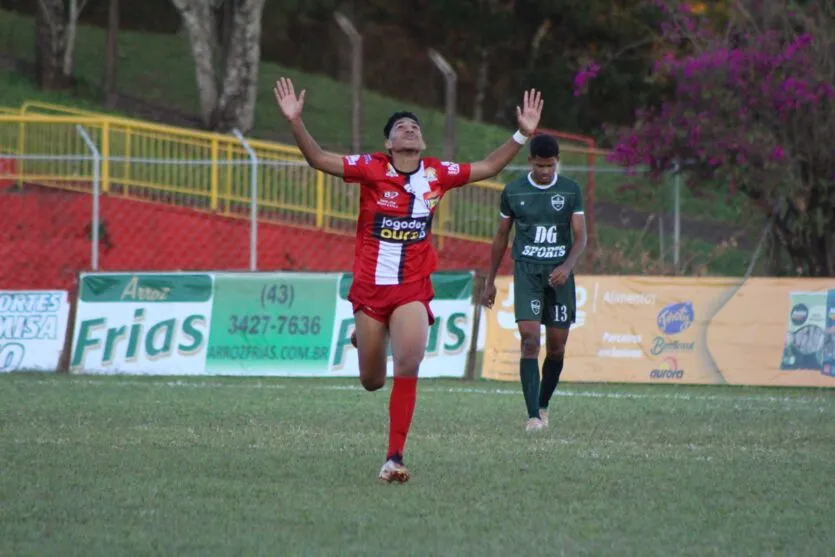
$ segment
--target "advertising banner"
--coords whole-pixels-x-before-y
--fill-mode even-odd
[[[68,293],[64,291],[0,291],[0,372],[25,371],[53,371],[57,369],[64,346],[69,315]]]
[[[176,274],[108,273],[108,274],[81,274],[73,338],[70,371],[83,371],[89,373],[131,373],[173,375],[192,375],[205,373],[206,352],[211,324],[213,277],[209,274]]]
[[[264,273],[260,274],[216,274],[211,329],[206,367],[207,374],[230,375],[273,375],[290,376],[327,375],[333,337],[337,290],[342,274],[284,273]]]
[[[99,273],[82,275],[73,339],[71,371],[92,373],[181,374],[316,377],[359,376],[357,353],[349,341],[355,325],[352,306],[347,297],[352,275],[337,273],[203,273],[199,274]],[[474,309],[472,302],[473,272],[436,273],[432,277],[436,298],[430,303],[437,320],[430,330],[421,375],[429,377],[463,377],[472,340]],[[389,374],[393,371],[389,357]]]
[[[565,381],[601,382],[678,383],[818,386],[835,386],[835,281],[828,279],[754,279],[638,277],[577,277],[577,319],[571,330],[566,352],[566,364],[562,376]],[[497,279],[497,300],[493,310],[484,312],[489,328],[482,377],[518,382],[519,338],[513,313],[512,276]],[[543,327],[542,346],[546,342]],[[539,355],[544,359],[544,347]]]
[[[441,272],[431,275],[436,297],[430,305],[436,320],[429,332],[425,356],[420,369],[420,377],[464,377],[468,351],[471,345],[474,314],[475,307],[472,302],[474,274],[470,272]],[[351,283],[351,275],[346,274],[341,282],[336,311],[336,322],[334,343],[329,374],[333,376],[359,376],[357,352],[350,343],[350,336],[355,327],[352,306],[346,297]],[[393,376],[393,365],[389,348],[388,375]]]

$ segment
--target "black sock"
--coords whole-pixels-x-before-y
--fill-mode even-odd
[[[543,365],[542,374],[542,383],[539,395],[539,407],[543,409],[547,409],[550,401],[557,386],[564,363],[564,358],[554,359],[546,358]]]
[[[529,418],[534,418],[539,416],[539,411],[537,401],[540,385],[540,375],[539,371],[538,360],[534,358],[522,358],[520,361],[520,375],[523,392],[528,412]]]

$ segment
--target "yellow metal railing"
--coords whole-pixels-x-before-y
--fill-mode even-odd
[[[27,102],[16,110],[0,110],[0,152],[20,155],[13,179],[20,182],[89,192],[93,165],[90,152],[78,131],[82,126],[101,152],[101,190],[104,194],[185,206],[230,215],[243,214],[249,206],[252,165],[244,147],[234,136],[188,129],[38,102]],[[352,233],[359,208],[358,188],[310,168],[297,148],[273,142],[251,139],[249,143],[258,158],[257,170],[259,219],[339,233]],[[489,243],[495,229],[502,183],[482,182],[453,192],[441,204],[434,231],[441,241],[446,237]]]

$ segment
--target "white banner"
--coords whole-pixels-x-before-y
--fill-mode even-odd
[[[211,322],[212,302],[212,276],[208,274],[143,274],[116,273],[97,275],[82,275],[72,343],[71,372],[118,374],[179,375],[201,375],[205,373],[206,353]]]
[[[474,313],[474,307],[470,300],[450,300],[436,299],[429,303],[435,317],[435,323],[430,329],[425,356],[420,368],[420,377],[464,377],[469,349],[471,344]],[[331,355],[331,363],[328,376],[337,377],[359,377],[359,370],[357,352],[350,343],[350,337],[354,329],[354,319],[351,303],[341,298],[337,302],[334,332]],[[393,362],[389,349],[387,372],[388,377],[393,377]]]
[[[57,369],[65,341],[69,312],[68,295],[66,291],[0,291],[0,372],[25,371],[53,371]]]

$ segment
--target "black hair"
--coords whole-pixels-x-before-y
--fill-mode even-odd
[[[558,157],[559,155],[559,145],[557,140],[554,136],[546,134],[539,134],[532,138],[530,145],[530,153],[531,157],[545,158]]]
[[[421,125],[416,115],[409,111],[399,111],[392,114],[388,119],[383,129],[384,135],[387,140],[394,125],[397,121],[401,119],[406,118],[413,120],[419,125]]]

